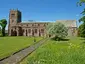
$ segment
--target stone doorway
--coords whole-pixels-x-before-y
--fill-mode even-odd
[[[11,36],[17,36],[17,33],[15,29],[13,32],[13,28],[11,31]]]
[[[34,30],[32,30],[32,36],[36,36],[34,34]]]
[[[27,29],[26,31],[26,37],[27,35]]]

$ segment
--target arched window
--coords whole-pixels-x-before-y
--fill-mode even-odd
[[[31,25],[34,26],[34,24]]]
[[[37,33],[37,29],[35,29],[35,33]]]
[[[40,24],[37,25],[40,26]]]
[[[11,17],[15,17],[15,14],[13,13],[12,12]]]
[[[43,25],[46,26],[46,24]]]
[[[41,33],[44,33],[44,29],[41,29]]]
[[[31,29],[28,29],[28,33],[31,33]]]
[[[28,24],[27,25],[28,27]]]
[[[26,31],[26,37],[27,35],[27,29]]]

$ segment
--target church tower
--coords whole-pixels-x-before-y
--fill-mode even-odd
[[[9,17],[9,25],[11,26],[15,26],[16,24],[21,22],[21,12],[18,10],[10,10]]]
[[[14,36],[18,35],[18,31],[17,24],[21,22],[22,21],[21,18],[21,12],[18,10],[10,10],[9,16],[9,20],[8,31],[9,36]]]

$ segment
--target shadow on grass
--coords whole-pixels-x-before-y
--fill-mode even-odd
[[[61,39],[61,41],[69,41],[71,39]]]
[[[85,40],[85,37],[83,37],[77,36],[81,39],[79,40]]]
[[[81,43],[85,43],[85,41],[83,42]]]
[[[85,40],[85,38],[81,38],[83,39],[79,39],[81,40]]]
[[[83,40],[83,42],[81,42],[85,44],[85,37],[81,37],[80,41],[81,40]]]
[[[7,37],[5,36],[0,36],[1,37]]]
[[[69,41],[71,39],[65,39],[57,38],[59,39],[51,38],[51,40],[58,41]]]
[[[0,37],[4,37],[5,36],[0,36]]]

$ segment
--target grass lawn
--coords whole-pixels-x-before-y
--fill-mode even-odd
[[[33,42],[34,38],[35,37],[0,37],[0,59],[1,59],[10,55],[17,51],[22,49],[35,43]],[[44,38],[41,37],[37,37],[35,38],[37,42],[42,39]]]
[[[23,60],[20,64],[85,64],[85,46],[84,39],[79,37],[71,37],[71,39],[70,37],[68,41],[58,41],[50,40],[45,43],[45,44],[40,47],[30,55]]]

